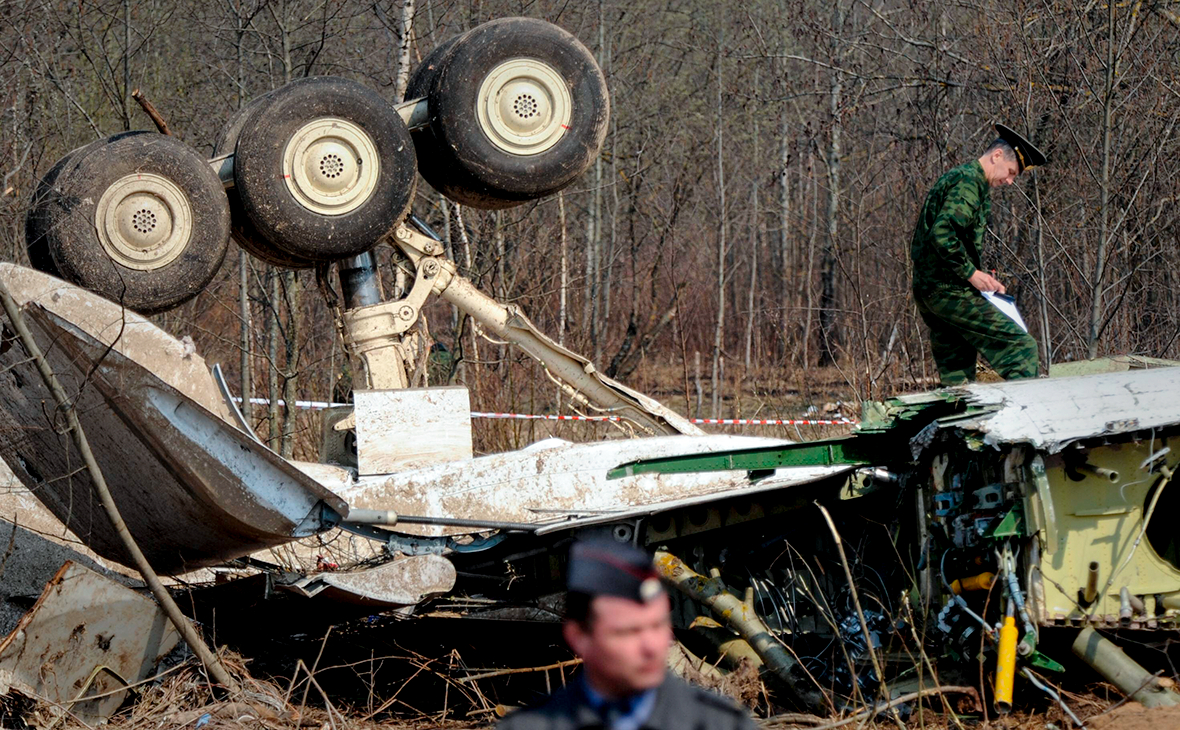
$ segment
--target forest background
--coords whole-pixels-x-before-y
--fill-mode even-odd
[[[697,0],[376,0],[0,0],[0,258],[27,264],[23,222],[34,184],[61,155],[98,137],[153,125],[130,97],[137,88],[158,107],[177,136],[207,155],[227,117],[249,100],[300,76],[337,75],[352,78],[399,102],[409,73],[435,45],[486,20],[515,14],[543,18],[573,32],[599,60],[612,97],[610,130],[603,152],[582,179],[560,195],[497,213],[453,206],[420,180],[414,210],[444,233],[451,256],[483,290],[521,307],[545,332],[596,361],[605,372],[691,416],[782,418],[837,398],[851,402],[932,386],[934,375],[923,328],[909,294],[908,243],[920,201],[940,173],[981,154],[1001,121],[1028,135],[1052,160],[995,195],[983,258],[1017,298],[1046,364],[1121,352],[1180,359],[1180,260],[1176,121],[1180,118],[1180,2],[1172,0],[1109,2],[868,0],[704,2]],[[346,366],[331,318],[310,271],[275,270],[232,247],[217,280],[192,302],[154,319],[177,336],[191,336],[207,362],[221,362],[244,395],[271,399],[247,414],[283,454],[314,459],[318,426],[313,413],[278,407],[278,399],[329,399]],[[462,314],[440,303],[428,309],[428,334],[452,353],[450,366],[431,368],[432,379],[468,385],[475,410],[551,413],[559,409],[558,391],[527,356],[488,339]],[[513,448],[554,430],[531,422],[492,422],[476,427],[477,450]],[[607,435],[609,427],[576,424],[557,430],[569,439]],[[391,249],[379,249],[388,291],[395,284]]]

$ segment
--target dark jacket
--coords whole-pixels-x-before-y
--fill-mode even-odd
[[[688,684],[669,673],[657,692],[656,703],[649,718],[642,726],[645,730],[756,730],[756,726],[746,711],[729,699],[714,693]],[[573,681],[552,695],[548,701],[540,707],[515,711],[498,724],[498,730],[576,730],[584,728],[603,728],[603,719],[590,706],[579,681]]]

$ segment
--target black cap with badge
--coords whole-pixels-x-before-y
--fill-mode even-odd
[[[664,590],[654,566],[652,555],[631,545],[605,540],[575,542],[571,547],[566,588],[571,592],[585,594],[589,596],[608,595],[623,597],[640,603],[646,603],[663,594]]]
[[[1021,171],[1046,164],[1047,160],[1046,156],[1030,142],[1014,130],[1005,125],[996,123],[994,127],[1000,138],[1014,149]]]

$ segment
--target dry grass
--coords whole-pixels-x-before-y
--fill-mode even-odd
[[[191,659],[142,691],[108,722],[111,730],[255,730],[262,728],[269,730],[354,730],[443,728],[447,730],[462,730],[490,727],[505,709],[467,696],[472,705],[483,705],[485,709],[467,713],[467,719],[455,720],[420,714],[416,717],[383,716],[342,709],[319,687],[314,673],[301,664],[292,680],[267,682],[251,678],[245,659],[224,650],[221,657],[231,672],[242,681],[242,691],[233,695],[210,686],[199,664]],[[974,697],[951,697],[945,706],[933,696],[925,705],[912,704],[903,726],[925,730],[962,730],[968,727],[990,730],[1033,730],[1053,725],[1063,730],[1073,725],[1056,704],[999,718],[979,713]],[[1072,708],[1096,730],[1171,730],[1180,728],[1180,707],[1147,710],[1136,703],[1113,702],[1109,686],[1098,686],[1088,693],[1065,693]],[[852,719],[850,715],[826,718],[786,713],[760,723],[774,730],[817,730],[838,724],[846,716],[850,721],[840,726],[867,729],[897,729],[897,722],[884,713],[870,719]],[[4,727],[21,727],[13,718],[23,716],[30,726],[60,730],[94,730],[68,715],[61,719],[52,704],[32,701],[19,708],[13,705],[16,695],[4,697],[4,710],[20,710],[16,715],[6,711]],[[765,706],[766,689],[753,667],[727,675],[722,683],[709,685],[748,706]],[[448,665],[444,658],[431,660],[419,656],[428,672]]]

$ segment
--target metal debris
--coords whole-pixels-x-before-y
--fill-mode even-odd
[[[47,585],[38,601],[0,645],[0,694],[14,689],[28,696],[50,700],[57,711],[68,712],[89,725],[110,716],[122,703],[126,695],[118,689],[149,676],[163,658],[178,644],[179,637],[163,612],[152,600],[72,562],[66,562]],[[85,699],[95,695],[106,695],[95,699]]]
[[[448,559],[434,555],[421,555],[402,558],[370,569],[350,572],[326,572],[310,575],[288,584],[279,582],[278,587],[310,597],[319,596],[340,602],[387,608],[416,605],[429,598],[444,595],[453,588],[456,577],[455,567]]]

